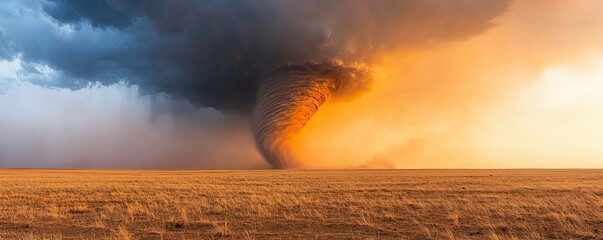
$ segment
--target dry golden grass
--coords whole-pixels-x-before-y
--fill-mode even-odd
[[[221,238],[244,239],[296,239],[303,238],[326,239],[603,239],[603,170],[423,170],[293,171],[104,171],[68,170],[0,170],[0,239],[202,239]]]

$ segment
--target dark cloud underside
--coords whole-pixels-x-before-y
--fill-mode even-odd
[[[20,52],[23,61],[46,64],[64,73],[65,77],[49,84],[62,87],[79,87],[73,80],[99,81],[105,84],[126,80],[149,91],[166,93],[201,106],[210,106],[220,110],[248,113],[252,108],[260,80],[282,65],[312,63],[329,63],[335,60],[351,63],[371,63],[379,54],[400,46],[412,46],[466,38],[488,29],[493,19],[504,11],[508,1],[500,0],[489,1],[395,0],[354,0],[350,1],[322,0],[299,1],[287,0],[248,1],[240,0],[174,1],[68,0],[52,0],[41,5],[43,12],[59,25],[74,25],[73,34],[57,35],[49,32],[38,37],[25,37],[25,32],[16,30],[7,37],[0,36],[0,57]],[[8,49],[8,41],[17,43]],[[30,29],[27,34],[32,34],[36,29]]]

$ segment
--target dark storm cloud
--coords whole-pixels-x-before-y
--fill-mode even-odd
[[[127,1],[115,1],[109,0],[95,1],[71,1],[51,0],[49,1],[53,4],[45,7],[44,10],[51,16],[64,23],[78,23],[82,20],[88,20],[93,27],[105,28],[108,27],[124,28],[132,24],[137,15],[135,10],[140,9],[146,1],[135,0]]]
[[[469,37],[487,29],[491,24],[491,20],[503,12],[507,4],[504,0],[483,1],[401,0],[352,0],[348,1],[326,0],[292,1],[286,0],[246,1],[242,0],[171,1],[70,0],[53,0],[30,5],[31,9],[43,12],[29,17],[47,18],[54,22],[62,32],[47,29],[50,26],[23,19],[21,13],[10,13],[21,22],[8,25],[5,19],[0,30],[10,31],[4,39],[0,37],[0,54],[8,55],[11,51],[20,53],[23,61],[44,64],[62,72],[65,77],[43,84],[64,87],[79,87],[83,81],[98,81],[107,84],[125,80],[152,92],[164,92],[202,106],[209,106],[226,111],[249,112],[252,108],[261,78],[283,65],[307,63],[329,63],[336,60],[348,63],[370,63],[375,56],[394,47],[420,45]]]
[[[0,59],[4,59],[11,58],[14,54],[9,46],[8,42],[3,36],[2,30],[1,32],[0,30]]]

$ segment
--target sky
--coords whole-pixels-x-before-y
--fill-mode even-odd
[[[369,69],[372,80],[366,88],[345,98],[338,98],[336,93],[303,122],[302,129],[287,137],[287,146],[302,168],[603,168],[603,93],[603,20],[596,12],[603,4],[596,0],[562,1],[398,1],[388,0],[366,1],[184,1],[168,5],[161,1],[127,1],[9,0],[0,3],[0,167],[242,169],[271,167],[256,141],[253,112],[263,81],[280,67],[312,63],[338,66],[344,69]]]

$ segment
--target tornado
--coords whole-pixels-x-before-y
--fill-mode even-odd
[[[262,82],[259,89],[253,115],[253,128],[258,148],[268,162],[275,168],[293,168],[301,166],[300,160],[295,158],[291,151],[290,144],[291,139],[301,131],[306,124],[325,102],[334,97],[348,97],[366,89],[370,81],[368,70],[325,64],[306,64],[298,66],[287,66],[280,68]]]
[[[495,0],[485,1],[463,0],[448,1],[440,0],[269,0],[258,1],[240,0],[193,0],[171,1],[154,0],[134,1],[129,0],[93,1],[69,0],[39,0],[21,4],[34,14],[17,14],[0,28],[0,58],[7,53],[13,53],[29,66],[48,66],[59,74],[51,79],[38,79],[35,84],[51,87],[74,89],[85,87],[90,83],[106,85],[125,82],[139,87],[144,94],[163,94],[196,107],[211,108],[228,116],[241,117],[253,134],[246,144],[256,144],[259,151],[274,168],[304,167],[305,159],[296,159],[291,150],[292,139],[299,133],[322,105],[331,101],[357,97],[372,85],[371,69],[386,69],[402,62],[392,57],[476,36],[497,25],[495,20],[505,12],[511,0]],[[21,15],[43,16],[38,23],[36,40],[29,41],[31,33],[22,30],[33,26],[28,19],[20,19]],[[34,67],[28,67],[35,77],[41,73]],[[227,144],[217,139],[210,139],[218,145]]]

